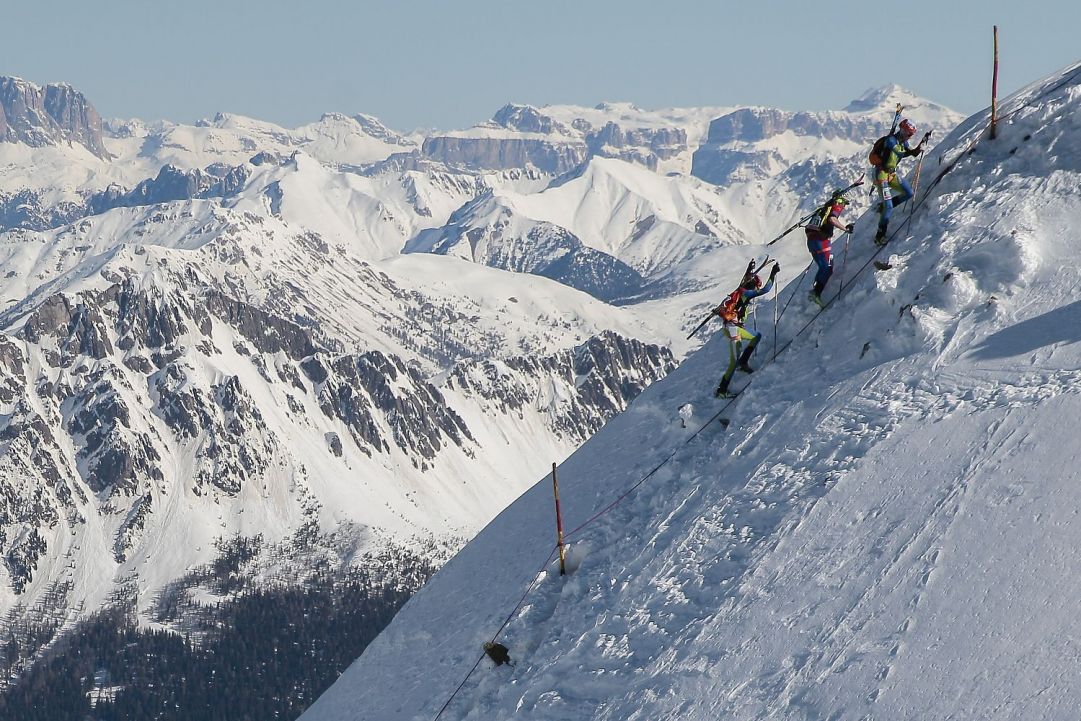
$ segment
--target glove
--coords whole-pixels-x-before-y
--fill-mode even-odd
[[[771,281],[775,276],[779,274],[780,270],[781,270],[780,265],[775,263],[775,264],[770,274]]]
[[[854,232],[855,227],[854,223],[850,223],[845,226],[845,231],[850,234]]]
[[[917,156],[923,153],[923,152],[922,144],[911,150],[911,155],[916,156]]]

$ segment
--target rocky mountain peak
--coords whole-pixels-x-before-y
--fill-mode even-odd
[[[67,143],[78,143],[100,158],[110,158],[102,139],[102,121],[96,110],[82,94],[68,84],[52,84],[41,87],[21,78],[0,76],[0,141],[19,143],[37,147]]]
[[[869,89],[843,109],[847,112],[854,113],[865,112],[899,103],[904,105],[909,104],[918,99],[917,95],[906,88],[894,83]]]
[[[506,128],[523,132],[551,134],[551,133],[568,134],[569,130],[562,124],[542,113],[535,107],[527,105],[507,104],[493,115],[493,122]]]

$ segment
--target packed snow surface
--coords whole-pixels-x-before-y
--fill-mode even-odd
[[[1081,412],[1081,274],[1076,264],[1081,201],[1081,65],[1021,91],[1002,105],[998,140],[988,140],[986,112],[961,125],[923,164],[919,203],[896,213],[889,245],[875,255],[872,219],[861,221],[848,249],[837,242],[838,265],[820,315],[804,301],[811,274],[800,276],[777,296],[784,310],[773,342],[773,302],[760,302],[756,318],[764,334],[752,386],[733,402],[711,396],[728,353],[719,333],[558,468],[569,551],[567,577],[557,571],[551,478],[544,478],[499,516],[428,584],[302,719],[532,719],[577,721],[604,719],[1067,719],[1081,707],[1081,445],[1072,422]],[[480,654],[483,641],[504,643],[516,665],[496,667]],[[870,260],[888,260],[893,268],[874,272]],[[797,248],[804,239],[790,236],[780,245]]]

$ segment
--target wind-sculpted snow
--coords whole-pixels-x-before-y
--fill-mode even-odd
[[[874,248],[872,218],[860,219],[827,289],[825,312],[803,302],[811,279],[786,266],[795,281],[780,293],[776,346],[768,330],[753,362],[758,368],[737,400],[720,402],[709,394],[728,358],[724,340],[717,336],[610,422],[557,470],[568,538],[568,576],[560,577],[553,547],[551,479],[546,477],[504,512],[440,571],[303,719],[672,719],[1071,718],[1081,699],[1072,657],[1079,617],[1081,542],[1078,438],[1069,420],[1081,411],[1076,251],[1081,173],[1081,65],[1020,91],[1001,105],[997,140],[987,138],[987,112],[966,121],[923,162],[919,200],[895,219],[886,249]],[[506,645],[515,665],[494,667],[480,647],[493,638]],[[773,303],[759,303],[760,328]],[[874,271],[871,260],[889,261],[890,268]]]

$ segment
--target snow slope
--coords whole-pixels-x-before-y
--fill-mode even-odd
[[[807,275],[779,296],[797,298],[780,319],[776,360],[768,330],[750,392],[725,405],[709,395],[727,352],[717,336],[564,462],[558,471],[572,573],[561,579],[551,553],[554,536],[550,479],[542,479],[450,561],[302,719],[639,719],[1073,719],[1080,704],[1081,599],[1081,446],[1069,420],[1081,411],[1081,327],[1075,229],[1081,221],[1081,69],[1080,64],[1021,91],[1003,104],[999,140],[986,140],[986,112],[971,118],[946,139],[922,168],[924,194],[913,214],[900,213],[886,251],[892,270],[871,271],[873,222],[864,221],[831,285],[831,305],[818,317],[804,304]],[[493,636],[508,647],[516,666],[494,668],[479,650]],[[691,401],[692,421],[682,429],[675,409]],[[766,302],[757,317],[773,316]]]

